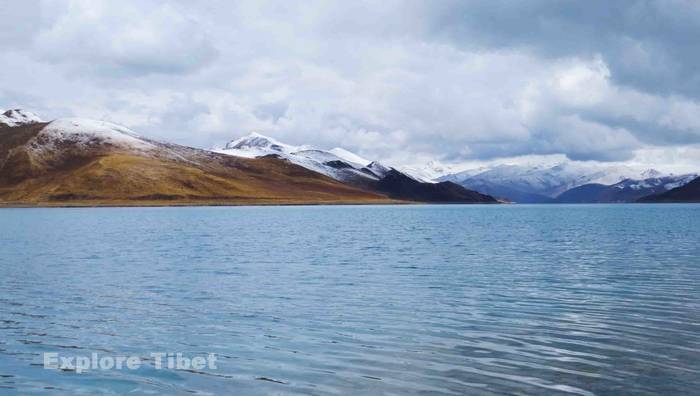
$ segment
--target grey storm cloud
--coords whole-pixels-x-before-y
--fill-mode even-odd
[[[0,25],[0,60],[4,66],[0,79],[0,107],[31,106],[48,118],[72,115],[107,119],[127,125],[143,134],[205,148],[256,130],[296,144],[305,143],[325,147],[343,146],[369,157],[406,163],[433,158],[457,162],[529,155],[562,154],[576,160],[627,161],[649,152],[664,158],[677,158],[657,152],[700,145],[700,4],[691,0],[569,1],[334,1],[264,1],[154,2],[48,1],[8,1],[0,5],[2,20],[18,21]]]
[[[543,56],[552,57],[601,55],[611,69],[613,82],[663,94],[679,93],[696,98],[700,95],[700,29],[700,2],[693,0],[642,0],[612,1],[600,0],[578,1],[535,0],[524,2],[498,1],[484,2],[456,2],[445,8],[432,27],[434,33],[466,47],[491,49],[498,48],[518,48],[532,51]]]

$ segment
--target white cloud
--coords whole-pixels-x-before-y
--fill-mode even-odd
[[[54,23],[37,36],[35,55],[52,63],[72,65],[78,72],[89,71],[112,77],[158,73],[180,73],[196,70],[214,58],[216,51],[205,34],[199,27],[198,22],[167,3],[159,4],[146,2],[138,3],[121,2],[113,3],[83,0],[70,2]]]
[[[0,107],[26,104],[50,116],[77,115],[124,123],[146,135],[204,147],[256,130],[296,144],[311,143],[325,147],[344,146],[371,158],[385,158],[394,163],[408,163],[432,157],[453,162],[532,156],[566,155],[575,159],[638,160],[642,151],[676,150],[684,145],[700,144],[700,103],[681,92],[651,91],[619,82],[620,62],[659,72],[657,59],[669,65],[680,62],[667,51],[662,59],[653,43],[633,37],[613,42],[624,47],[619,59],[611,59],[607,52],[532,51],[543,39],[536,37],[530,43],[513,36],[500,37],[493,46],[472,34],[445,35],[442,30],[460,29],[475,21],[444,19],[447,14],[459,15],[460,4],[392,1],[378,3],[313,1],[300,4],[255,1],[194,3],[182,2],[74,2],[50,1],[36,11],[42,24],[34,29],[18,30],[14,38],[25,44],[0,53],[5,72],[0,77]],[[512,38],[512,46],[501,44]]]

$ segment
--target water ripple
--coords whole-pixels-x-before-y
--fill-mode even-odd
[[[356,207],[22,209],[1,210],[0,237],[0,393],[108,394],[141,393],[174,394],[433,394],[454,395],[551,394],[555,395],[692,394],[700,387],[700,231],[697,227],[700,205],[631,205],[553,206],[442,206]],[[43,370],[42,352],[87,354],[140,355],[147,364],[139,369],[83,372]],[[157,370],[150,352],[217,353],[217,370]]]

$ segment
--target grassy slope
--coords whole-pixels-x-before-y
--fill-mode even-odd
[[[183,148],[188,160],[175,160],[166,156],[142,156],[116,150],[98,150],[82,156],[72,155],[49,167],[37,162],[21,145],[37,133],[40,127],[24,127],[0,130],[0,206],[85,206],[108,205],[216,205],[257,204],[388,203],[395,202],[383,196],[351,187],[319,174],[277,159],[242,159],[219,155],[204,155],[201,151]]]

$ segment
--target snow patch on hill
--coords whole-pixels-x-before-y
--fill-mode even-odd
[[[252,133],[228,143],[221,149],[214,149],[213,151],[224,154],[248,158],[257,158],[272,155],[285,159],[292,163],[341,181],[351,178],[362,178],[376,180],[377,178],[369,172],[362,171],[368,161],[346,150],[336,149],[328,151],[313,148],[309,146],[295,146],[283,143],[277,140],[258,133]]]
[[[667,191],[673,188],[679,187],[687,184],[698,176],[697,174],[673,175],[663,175],[659,172],[653,172],[651,173],[645,172],[644,175],[654,175],[656,176],[640,180],[630,179],[624,180],[616,184],[612,185],[613,188],[622,189],[628,188],[634,190],[641,190],[660,187]]]
[[[570,161],[553,165],[500,165],[484,168],[467,170],[442,177],[438,180],[449,180],[464,185],[485,184],[503,186],[527,193],[532,193],[555,197],[572,188],[593,183],[607,185],[612,185],[628,179],[641,180],[662,176],[661,172],[651,169],[644,169],[623,165],[607,165],[580,163]]]
[[[443,164],[436,160],[432,160],[422,166],[405,166],[401,168],[402,172],[409,175],[415,179],[423,182],[434,183],[438,183],[440,177],[451,174],[456,173],[456,169],[451,166]]]
[[[253,158],[273,154],[288,154],[308,148],[303,146],[293,146],[280,142],[275,139],[253,132],[248,135],[232,141],[226,144],[223,149],[215,150],[217,151],[232,155],[249,158]]]
[[[3,112],[0,116],[0,125],[4,125],[12,127],[26,124],[30,124],[42,122],[42,120],[35,114],[31,112],[19,109],[13,109]]]
[[[696,174],[687,174],[689,175],[684,175],[678,179],[672,182],[665,184],[664,187],[667,191],[676,188],[681,187],[689,183],[699,177],[700,175]]]
[[[337,147],[329,150],[329,152],[344,160],[361,165],[361,166],[365,166],[369,165],[372,161],[366,159],[358,155],[340,147]]]
[[[375,162],[370,163],[366,168],[372,171],[372,173],[376,175],[380,178],[383,178],[391,169],[378,162],[374,161]]]
[[[53,121],[43,128],[39,135],[50,139],[70,141],[82,144],[88,145],[100,142],[126,148],[141,149],[150,149],[156,147],[151,143],[146,141],[140,137],[133,131],[125,127],[119,125],[104,121],[76,118],[66,118]]]
[[[147,152],[155,149],[156,145],[141,138],[128,128],[109,122],[77,118],[66,118],[53,121],[43,128],[28,144],[30,151],[38,158],[48,160],[61,155],[64,150],[75,150],[88,152],[93,149],[108,147],[140,152]]]

